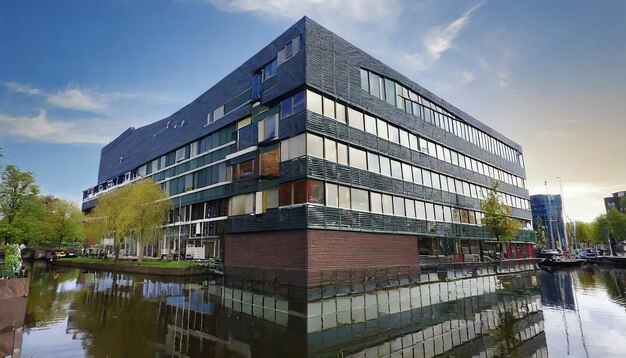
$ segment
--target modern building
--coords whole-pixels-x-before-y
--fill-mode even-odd
[[[544,230],[546,234],[546,239],[551,248],[560,248],[564,250],[568,247],[566,234],[561,195],[556,195],[541,194],[537,195],[532,195],[530,198],[532,213],[533,226],[535,231]]]
[[[84,191],[83,211],[88,211],[96,205],[98,195],[141,178],[151,178],[169,192],[176,208],[171,212],[167,232],[159,249],[177,251],[179,237],[182,241],[181,253],[196,257],[224,257],[227,274],[255,277],[309,286],[318,284],[331,275],[352,275],[355,269],[384,270],[413,274],[419,272],[420,255],[476,260],[480,252],[502,253],[505,246],[495,241],[489,230],[481,226],[480,202],[494,180],[499,180],[502,199],[512,207],[512,216],[520,220],[525,228],[506,248],[508,257],[525,257],[532,254],[531,213],[521,146],[440,98],[308,18],[302,19],[205,93],[169,117],[140,128],[130,128],[102,149],[97,185]]]
[[[606,211],[608,212],[610,208],[615,207],[618,211],[626,213],[626,207],[621,207],[620,202],[626,194],[626,191],[621,191],[619,192],[613,193],[612,196],[604,198],[604,202]]]

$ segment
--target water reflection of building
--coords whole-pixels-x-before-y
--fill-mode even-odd
[[[231,356],[238,357],[261,356],[335,356],[339,354],[358,356],[399,355],[430,356],[441,354],[461,356],[494,355],[506,337],[500,337],[497,333],[503,325],[512,324],[515,348],[525,356],[547,356],[540,296],[536,272],[518,275],[476,277],[442,281],[431,280],[423,283],[397,287],[367,289],[361,292],[326,296],[310,290],[284,286],[260,287],[242,282],[236,287],[228,287],[217,281],[201,281],[161,282],[156,279],[114,274],[81,274],[94,277],[78,281],[88,282],[89,288],[72,307],[73,311],[68,318],[68,332],[86,343],[108,351],[97,353],[113,355],[119,351],[114,345],[137,345],[135,353],[155,352],[152,356]],[[105,336],[115,329],[123,329],[126,337],[113,339]],[[502,319],[504,312],[510,316],[510,322]]]
[[[571,272],[555,272],[553,273],[543,273],[539,275],[541,281],[542,291],[542,304],[547,307],[552,307],[563,308],[571,310],[576,310],[576,307]]]

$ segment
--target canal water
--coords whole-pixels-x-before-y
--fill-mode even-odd
[[[415,356],[492,357],[626,357],[626,271],[591,266],[579,270],[554,272],[534,271],[511,274],[426,282],[403,287],[377,288],[328,297],[300,289],[240,284],[236,287],[225,285],[217,278],[204,277],[176,279],[36,265],[30,268],[31,282],[25,317],[21,357],[281,357],[323,356],[328,357],[411,357]]]

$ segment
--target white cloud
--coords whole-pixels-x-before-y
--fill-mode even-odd
[[[17,93],[21,93],[29,95],[37,95],[41,94],[41,90],[32,86],[15,82],[3,82],[4,85],[10,90]]]
[[[397,0],[382,1],[376,0],[268,0],[264,1],[246,0],[204,0],[221,10],[235,12],[256,12],[274,18],[278,18],[299,19],[305,14],[315,19],[317,17],[328,19],[332,18],[343,21],[347,18],[362,23],[368,23],[381,22],[397,16],[400,12],[401,6],[401,2]]]
[[[420,53],[401,53],[401,57],[413,71],[422,71],[427,69],[434,65],[441,57],[443,53],[451,48],[454,44],[454,40],[459,36],[470,21],[472,14],[484,4],[480,3],[467,11],[463,15],[446,26],[438,26],[431,29],[422,37],[422,41],[425,51]]]
[[[48,103],[63,108],[87,111],[98,113],[100,113],[106,110],[108,106],[108,101],[101,95],[92,91],[81,89],[77,87],[68,87],[68,88],[58,91],[49,95],[47,99]]]
[[[111,128],[104,127],[98,121],[88,120],[77,122],[72,122],[57,120],[51,120],[47,118],[46,111],[41,110],[37,116],[14,116],[0,113],[0,132],[4,136],[8,136],[20,140],[32,140],[50,143],[61,143],[65,144],[72,143],[81,143],[104,144],[108,143],[110,136],[105,135]]]

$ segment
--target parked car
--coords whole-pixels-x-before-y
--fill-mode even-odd
[[[591,249],[584,249],[578,254],[579,258],[584,259],[588,259],[597,258],[598,256],[596,252]]]

